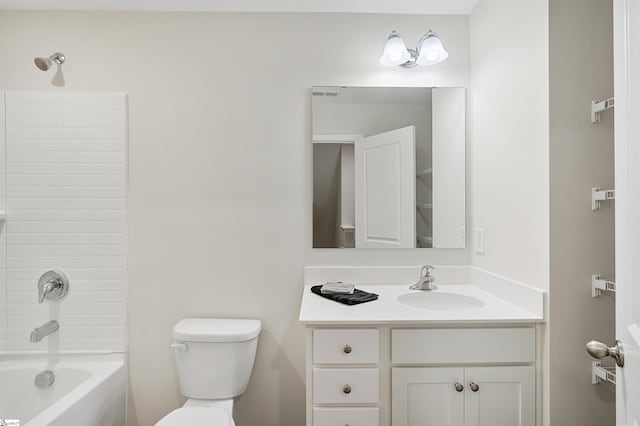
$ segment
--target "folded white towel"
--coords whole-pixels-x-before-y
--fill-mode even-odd
[[[353,294],[355,289],[355,284],[348,284],[341,282],[326,282],[321,288],[321,293],[326,294]]]

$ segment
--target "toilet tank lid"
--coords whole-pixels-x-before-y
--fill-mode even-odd
[[[173,332],[173,336],[176,340],[196,342],[237,342],[251,340],[259,335],[261,328],[261,321],[252,319],[222,319],[200,318],[186,318],[179,321],[174,327]]]

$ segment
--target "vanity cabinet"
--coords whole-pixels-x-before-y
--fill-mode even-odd
[[[309,327],[307,337],[307,426],[536,426],[536,328],[532,326],[432,327],[381,325],[365,328],[350,328],[335,326]]]
[[[502,366],[500,367],[469,367],[465,368],[431,367],[412,368],[408,367],[393,368],[392,379],[392,426],[422,426],[427,425],[450,426],[535,426],[535,370],[533,366]]]
[[[312,423],[309,423],[309,412],[307,423],[316,426],[379,426],[379,390],[380,380],[378,363],[380,358],[379,329],[313,329],[311,339],[311,389]]]

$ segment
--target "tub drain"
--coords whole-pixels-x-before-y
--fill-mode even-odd
[[[55,376],[52,370],[46,370],[39,373],[35,376],[34,383],[37,388],[41,389],[50,387],[55,381]]]

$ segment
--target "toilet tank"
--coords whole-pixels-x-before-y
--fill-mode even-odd
[[[251,319],[219,319],[187,318],[179,321],[173,329],[174,347],[181,391],[185,397],[198,399],[223,399],[232,398],[241,394],[245,391],[249,381],[254,363],[258,339],[261,328],[261,321]]]

